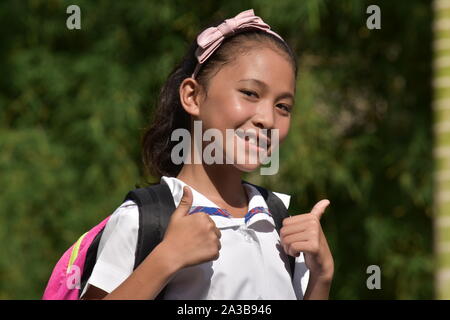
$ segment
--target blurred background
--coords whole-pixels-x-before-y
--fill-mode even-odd
[[[0,299],[40,299],[52,270],[59,257],[84,233],[118,208],[128,191],[152,179],[144,175],[140,152],[140,137],[151,116],[160,87],[202,27],[213,20],[229,18],[250,7],[288,42],[297,53],[300,66],[295,110],[288,139],[280,149],[280,172],[273,176],[259,176],[259,170],[246,176],[249,181],[292,196],[290,213],[306,213],[320,198],[330,199],[331,204],[321,221],[335,260],[335,274],[330,299],[450,299],[450,235],[450,206],[450,176],[445,169],[449,152],[446,148],[446,111],[449,105],[450,89],[446,89],[450,50],[445,41],[433,52],[433,33],[450,38],[450,26],[444,18],[450,14],[449,1],[415,1],[313,0],[203,1],[200,6],[191,1],[119,1],[7,0],[0,3]],[[68,30],[66,8],[73,3],[81,8],[81,30]],[[381,11],[381,29],[367,29],[367,6],[377,4]],[[369,290],[367,267],[375,264],[381,269],[381,289]],[[433,73],[433,60],[438,61],[439,72]],[[440,99],[433,110],[433,97]]]

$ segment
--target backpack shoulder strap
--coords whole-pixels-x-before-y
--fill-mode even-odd
[[[277,232],[280,234],[280,230],[282,226],[283,219],[289,217],[288,210],[284,204],[278,196],[277,196],[271,191],[257,185],[244,181],[246,183],[255,187],[261,194],[266,202],[274,220]],[[293,276],[293,272],[295,267],[295,258],[287,254],[288,257],[291,271],[291,275]]]
[[[165,183],[152,185],[144,188],[135,189],[129,192],[124,200],[132,200],[139,206],[139,222],[138,237],[136,249],[134,269],[136,269],[154,248],[162,241],[172,213],[176,209],[172,194],[169,188]],[[158,300],[163,299],[165,287],[155,299]]]
[[[125,200],[132,200],[139,206],[139,221],[138,240],[136,250],[135,263],[134,268],[137,268],[140,264],[147,256],[162,240],[170,219],[171,214],[176,209],[170,189],[166,184],[158,184],[133,190],[128,193]]]

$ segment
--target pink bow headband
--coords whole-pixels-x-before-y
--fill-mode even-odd
[[[227,19],[222,23],[216,27],[211,27],[206,29],[198,35],[197,40],[198,47],[195,53],[198,62],[191,77],[194,79],[203,63],[216,51],[227,36],[229,36],[242,29],[257,29],[262,30],[275,36],[284,41],[282,37],[270,29],[270,26],[263,21],[260,17],[254,15],[253,8],[240,13],[233,18]]]

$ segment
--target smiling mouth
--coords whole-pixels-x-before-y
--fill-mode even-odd
[[[266,137],[259,135],[256,134],[250,131],[246,132],[244,132],[241,130],[236,130],[236,135],[243,140],[247,142],[251,145],[258,148],[262,149],[266,148],[269,149],[271,144],[269,139]]]

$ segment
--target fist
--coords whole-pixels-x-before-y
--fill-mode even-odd
[[[286,253],[297,258],[303,251],[305,258],[305,262],[310,272],[329,276],[333,273],[334,269],[333,259],[320,223],[320,220],[330,202],[326,199],[318,202],[309,213],[292,216],[284,219],[282,227],[280,230],[280,240],[283,248]]]
[[[191,189],[187,186],[183,188],[183,196],[179,205],[172,215],[167,229],[163,239],[165,245],[177,260],[182,268],[198,264],[209,261],[218,259],[221,246],[220,239],[221,235],[220,231],[208,214],[201,212],[189,215],[189,211],[191,207],[193,198]]]

